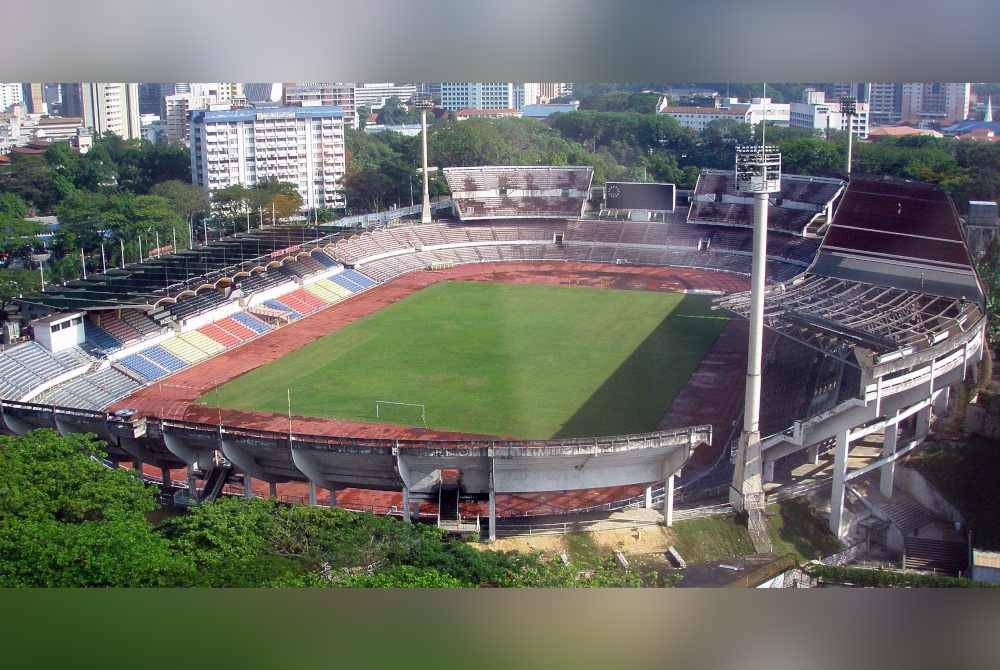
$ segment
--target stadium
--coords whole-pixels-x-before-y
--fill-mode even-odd
[[[505,521],[636,507],[660,508],[669,525],[675,502],[725,498],[733,482],[733,456],[741,426],[753,242],[753,200],[736,189],[732,172],[706,170],[676,208],[619,219],[602,210],[590,167],[494,167],[445,168],[451,197],[449,214],[431,223],[405,223],[343,234],[305,225],[259,228],[54,287],[20,300],[34,339],[0,352],[0,407],[5,427],[18,435],[38,427],[99,434],[108,444],[109,466],[129,464],[182,500],[210,500],[220,495],[256,495],[432,520],[450,530],[496,534]],[[953,202],[937,187],[905,180],[784,175],[770,203],[766,256],[765,347],[761,418],[763,480],[791,460],[834,458],[830,527],[839,538],[850,532],[843,508],[848,481],[878,469],[885,494],[891,496],[893,463],[924,439],[935,414],[947,407],[950,389],[973,375],[984,348],[985,300]],[[882,456],[863,468],[847,468],[852,443],[881,430],[885,436]]]

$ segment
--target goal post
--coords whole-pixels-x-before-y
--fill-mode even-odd
[[[426,408],[424,404],[420,403],[412,403],[393,401],[377,400],[375,404],[376,414],[377,419],[383,418],[385,411],[384,406],[404,408],[411,408],[415,410],[419,410],[421,423],[426,427]]]

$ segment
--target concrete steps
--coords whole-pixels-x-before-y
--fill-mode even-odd
[[[967,548],[965,543],[912,537],[906,537],[904,543],[903,569],[933,571],[956,575],[965,572],[968,566]]]

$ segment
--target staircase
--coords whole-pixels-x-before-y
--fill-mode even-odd
[[[233,469],[231,463],[226,463],[212,467],[205,479],[205,482],[201,497],[201,502],[212,502],[218,498],[227,482],[233,474]]]
[[[968,565],[968,557],[965,543],[912,537],[905,537],[904,542],[904,551],[902,565],[903,569],[908,569],[940,572],[955,575],[966,572]]]

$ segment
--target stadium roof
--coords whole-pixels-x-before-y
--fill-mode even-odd
[[[963,238],[958,215],[946,194],[934,185],[895,179],[852,178],[814,262],[807,272],[786,283],[769,285],[765,292],[765,325],[824,352],[842,356],[855,345],[882,354],[905,348],[922,349],[976,326],[984,313],[982,292]],[[749,315],[750,296],[749,292],[723,297],[716,304],[743,316]]]
[[[310,250],[322,242],[334,240],[340,236],[326,234],[317,228],[302,226],[277,226],[221,238],[191,249],[149,258],[140,263],[129,264],[124,268],[109,268],[107,272],[88,274],[87,278],[70,281],[64,285],[47,287],[44,292],[25,296],[19,301],[30,308],[89,310],[128,308],[151,310],[160,302],[213,286],[223,279],[233,280],[237,275],[263,271],[291,255]]]

